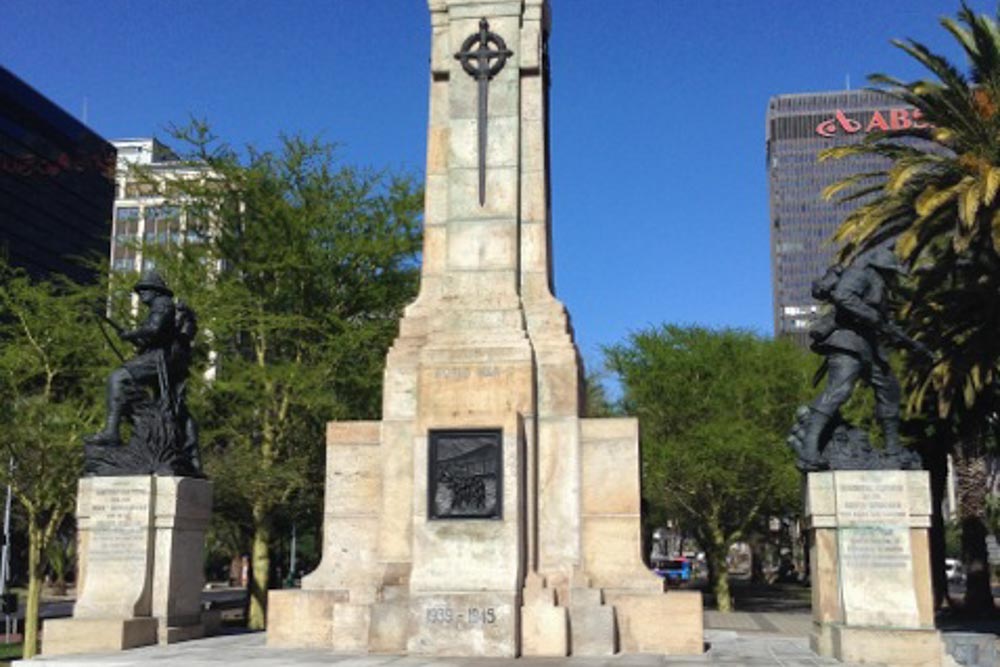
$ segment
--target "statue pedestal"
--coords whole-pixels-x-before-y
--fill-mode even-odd
[[[939,633],[934,629],[928,534],[931,512],[928,474],[923,471],[836,471],[808,474],[806,494],[806,520],[809,533],[813,616],[812,649],[819,655],[853,663],[890,663],[896,665],[941,665],[943,646]]]
[[[72,618],[44,621],[42,655],[121,650],[156,643],[169,643],[203,636],[200,596],[203,585],[203,538],[211,514],[212,484],[205,480],[179,477],[123,476],[82,478],[79,482],[77,512],[79,551],[78,596]]]

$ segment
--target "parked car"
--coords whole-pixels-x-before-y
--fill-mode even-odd
[[[667,579],[668,583],[672,583],[677,584],[690,581],[692,576],[692,561],[686,558],[682,557],[665,561],[655,570],[658,575]]]
[[[960,560],[952,558],[947,558],[945,561],[945,569],[947,581],[954,584],[963,584],[965,581],[965,575],[964,568]]]

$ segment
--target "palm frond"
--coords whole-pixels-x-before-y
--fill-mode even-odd
[[[921,43],[911,39],[909,40],[892,40],[892,44],[899,48],[918,61],[938,77],[941,82],[948,88],[958,90],[967,88],[967,83],[964,76],[944,58],[934,53]]]
[[[959,218],[965,229],[972,230],[975,224],[976,216],[979,210],[981,200],[980,181],[972,177],[968,177],[971,181],[960,197],[959,200]]]
[[[945,17],[940,20],[941,25],[958,41],[966,52],[970,59],[974,58],[977,54],[977,48],[976,41],[971,32],[963,27],[958,25],[954,20],[948,17]],[[964,20],[963,11],[960,10],[959,17]]]
[[[854,174],[839,180],[823,188],[821,192],[821,197],[826,200],[831,200],[838,194],[847,189],[872,179],[885,177],[888,172],[882,171],[876,172],[865,172]],[[881,189],[880,185],[877,189]]]
[[[964,180],[939,190],[937,187],[928,187],[923,194],[918,197],[915,202],[915,211],[919,217],[924,218],[928,217],[933,214],[942,207],[958,197],[964,190],[966,181]]]
[[[993,215],[991,222],[991,235],[992,245],[996,253],[1000,254],[1000,210],[997,210]]]
[[[860,188],[836,199],[836,204],[845,204],[864,199],[871,195],[884,191],[884,186],[881,182],[867,187]]]
[[[921,176],[925,175],[928,170],[932,168],[933,160],[926,159],[923,155],[917,158],[898,158],[889,172],[885,187],[886,191],[891,194],[898,194],[908,185]]]
[[[985,168],[982,180],[984,184],[982,196],[982,206],[988,206],[992,205],[1000,188],[1000,166],[991,166]]]

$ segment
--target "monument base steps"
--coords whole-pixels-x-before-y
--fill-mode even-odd
[[[66,618],[45,621],[42,637],[42,654],[46,656],[85,653],[110,652],[154,644],[157,642],[158,621],[154,618],[113,619],[89,618],[84,619]]]
[[[271,590],[268,594],[268,607],[267,646],[287,648],[299,647],[310,648],[330,648],[333,644],[333,627],[334,607],[337,603],[347,601],[347,591],[325,590],[290,590]]]
[[[597,656],[612,655],[617,652],[617,638],[614,607],[597,604],[583,604],[577,603],[571,605],[569,609],[569,620],[572,655],[577,656]]]
[[[569,629],[567,609],[556,605],[556,590],[546,585],[545,578],[536,573],[529,573],[526,578],[522,594],[521,623],[521,655],[529,657],[566,657],[569,652]]]
[[[615,608],[620,650],[624,653],[656,653],[668,655],[698,655],[704,653],[704,633],[701,592],[697,591],[669,591],[665,593],[636,594],[605,590],[606,604]],[[669,619],[670,628],[668,632],[664,630],[664,619]]]
[[[945,654],[944,647],[939,631],[931,629],[906,629],[872,628],[853,626],[831,625],[829,634],[832,653],[826,655],[844,662],[863,664],[890,664],[894,666],[919,667],[938,667],[943,664]]]
[[[524,657],[566,657],[569,652],[569,621],[566,609],[552,604],[535,603],[521,608],[521,652]]]
[[[833,623],[824,623],[813,621],[813,629],[810,635],[810,649],[818,655],[828,657],[833,656],[833,648],[832,633]]]
[[[333,636],[333,650],[358,653],[368,652],[368,642],[371,626],[371,615],[372,605],[368,604],[344,603],[334,603],[333,610],[332,630]]]
[[[384,586],[382,589],[382,600],[387,602],[404,600],[408,599],[409,593],[408,587],[403,585],[395,585],[391,586]]]
[[[601,589],[597,588],[570,588],[564,604],[572,609],[574,607],[599,606],[603,604],[603,595]]]
[[[205,624],[200,622],[195,624],[169,626],[162,623],[159,626],[157,635],[159,644],[170,644],[193,640],[202,638],[206,636],[206,628]]]
[[[400,653],[405,652],[407,644],[409,616],[409,603],[405,593],[396,591],[392,598],[372,605],[368,651],[375,653]]]

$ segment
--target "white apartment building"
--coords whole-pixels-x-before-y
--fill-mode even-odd
[[[154,138],[111,140],[117,150],[116,185],[111,246],[111,265],[113,270],[128,272],[151,268],[149,260],[143,258],[143,247],[153,244],[180,243],[189,240],[188,230],[193,221],[188,219],[190,212],[166,201],[163,183],[176,179],[202,177],[206,170],[183,162],[171,149]],[[145,176],[140,178],[135,169],[137,165],[143,168]]]

